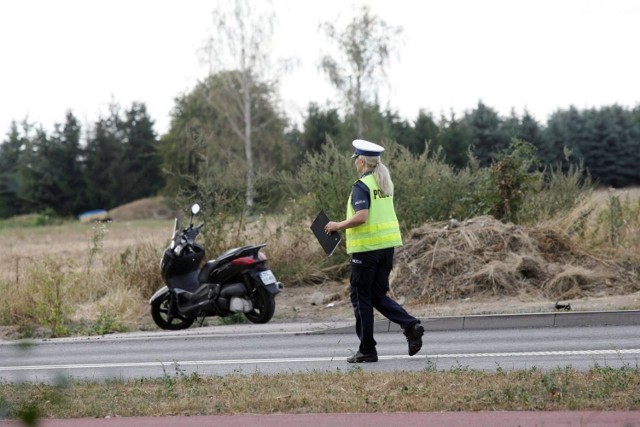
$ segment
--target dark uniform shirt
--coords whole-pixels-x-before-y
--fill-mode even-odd
[[[352,190],[351,203],[353,208],[355,212],[365,209],[369,209],[370,205],[370,195],[369,188],[362,182],[359,179],[353,186]]]

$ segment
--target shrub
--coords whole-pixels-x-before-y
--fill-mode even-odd
[[[66,278],[66,270],[69,266],[67,260],[61,260],[47,257],[30,265],[22,285],[13,293],[14,297],[8,300],[10,316],[18,324],[23,326],[34,325],[41,325],[51,330],[52,337],[66,335],[68,331],[66,324],[72,306],[68,298],[68,289],[72,285]]]
[[[544,179],[537,180],[527,193],[518,210],[516,217],[516,222],[529,224],[537,222],[549,220],[559,215],[570,211],[588,199],[593,194],[593,184],[586,173],[582,163],[574,164],[569,162],[570,151],[564,151],[568,166],[564,172],[561,165],[549,167],[543,174]]]
[[[539,165],[534,146],[526,142],[514,139],[509,148],[497,156],[490,168],[480,168],[476,159],[471,156],[467,167],[458,171],[446,163],[440,151],[431,151],[428,145],[423,153],[416,154],[393,142],[385,142],[384,162],[389,168],[395,187],[395,198],[396,210],[403,232],[419,226],[428,221],[441,221],[455,218],[460,220],[482,215],[491,215],[501,220],[519,223],[530,223],[551,218],[561,212],[569,211],[588,195],[592,187],[584,172],[582,165],[570,165],[566,172],[552,168],[545,174],[539,172]],[[308,218],[312,218],[320,209],[324,209],[330,218],[344,219],[345,205],[352,185],[357,177],[352,160],[330,140],[319,153],[308,155],[297,176],[289,184],[299,196],[296,205]]]
[[[536,189],[541,177],[536,171],[540,163],[535,154],[535,147],[531,144],[514,138],[506,151],[498,154],[490,169],[490,175],[497,192],[497,203],[493,206],[492,213],[497,219],[508,222],[516,221],[526,196]]]
[[[449,165],[445,163],[440,151],[432,152],[428,145],[422,154],[414,154],[398,144],[389,144],[388,162],[396,190],[394,198],[397,215],[404,231],[419,226],[428,221],[439,221],[449,219],[457,215],[468,216],[465,212],[460,210],[460,203],[471,186],[474,177],[466,170],[461,173],[456,171]]]
[[[328,217],[333,219],[344,218],[346,209],[346,204],[352,185],[357,178],[353,161],[350,157],[351,153],[346,153],[338,148],[332,139],[328,137],[320,152],[308,154],[296,177],[298,185],[293,191],[300,195],[309,195],[308,205],[302,204],[301,208],[308,208],[306,214],[310,217],[323,210],[327,213]]]

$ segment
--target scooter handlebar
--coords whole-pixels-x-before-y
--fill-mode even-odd
[[[195,227],[192,225],[187,229],[185,229],[184,233],[188,241],[192,242],[193,243],[200,232],[202,225],[200,226]]]

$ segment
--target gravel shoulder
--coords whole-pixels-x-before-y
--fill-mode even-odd
[[[320,285],[285,288],[283,292],[276,297],[277,308],[274,320],[281,322],[298,322],[349,321],[353,320],[353,313],[348,294],[348,285],[344,283],[333,282]],[[541,313],[558,311],[555,307],[558,302],[528,295],[510,297],[495,297],[481,296],[435,304],[419,304],[401,296],[395,298],[415,317],[434,317],[468,315],[524,313]],[[571,306],[571,311],[603,311],[640,309],[640,291],[632,294],[624,295],[580,298],[560,301],[559,303]]]

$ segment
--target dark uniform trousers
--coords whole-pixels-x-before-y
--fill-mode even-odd
[[[376,353],[376,342],[374,338],[374,308],[389,320],[400,325],[406,331],[419,321],[414,317],[407,313],[407,311],[394,300],[387,295],[389,288],[389,276],[393,265],[394,247],[377,250],[352,254],[351,264],[350,293],[351,300],[354,310],[356,322],[356,333],[360,341],[359,351],[364,354]]]

